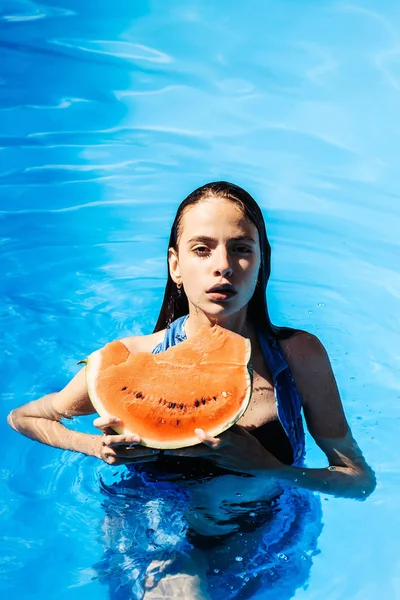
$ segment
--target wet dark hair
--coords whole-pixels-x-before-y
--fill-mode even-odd
[[[179,205],[171,230],[168,248],[173,248],[177,251],[182,221],[186,209],[210,197],[218,197],[231,201],[239,207],[246,219],[253,223],[258,230],[261,254],[261,260],[257,285],[248,306],[248,317],[255,327],[268,332],[278,339],[285,339],[294,334],[296,330],[284,327],[278,327],[272,324],[269,315],[266,298],[266,291],[271,269],[271,249],[268,239],[264,219],[260,208],[251,195],[242,188],[229,182],[220,181],[206,184],[196,189]],[[182,287],[179,293],[175,283],[172,279],[168,269],[168,277],[165,289],[163,301],[154,331],[157,332],[165,328],[178,318],[189,313],[188,299]]]

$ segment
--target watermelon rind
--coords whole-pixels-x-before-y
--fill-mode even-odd
[[[110,419],[118,415],[111,415],[105,408],[100,398],[97,393],[95,384],[101,363],[101,356],[102,348],[91,354],[87,359],[86,364],[86,381],[89,396],[94,408],[101,417]],[[249,339],[245,338],[246,345],[245,356],[247,360],[246,387],[246,394],[242,401],[240,410],[235,416],[224,423],[220,423],[218,427],[211,427],[207,429],[206,433],[213,437],[216,437],[234,425],[242,417],[249,405],[251,399],[252,391],[253,372],[251,358],[251,344]],[[150,437],[141,437],[139,431],[133,431],[128,427],[112,425],[112,428],[117,434],[130,436],[139,435],[141,439],[140,445],[156,449],[165,450],[170,450],[193,446],[202,443],[194,432],[191,436],[179,440],[179,442],[170,440],[151,439]]]

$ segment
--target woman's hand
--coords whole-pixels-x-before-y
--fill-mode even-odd
[[[98,443],[95,456],[110,465],[120,465],[128,463],[150,462],[156,460],[159,450],[144,447],[139,445],[141,440],[139,436],[123,434],[123,435],[116,434],[112,427],[120,425],[121,421],[116,417],[104,418],[100,417],[94,420],[93,424],[103,432],[103,436],[98,436]]]
[[[195,432],[202,444],[197,446],[169,451],[164,452],[168,455],[190,457],[200,457],[209,459],[219,466],[230,470],[243,472],[258,475],[265,475],[268,470],[278,469],[283,466],[272,454],[265,449],[251,433],[247,432],[243,427],[235,425],[229,430],[220,435],[218,438],[214,438],[201,429],[196,429]]]

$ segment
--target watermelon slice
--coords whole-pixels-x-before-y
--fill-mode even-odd
[[[136,434],[140,436],[142,445],[159,449],[172,449],[190,446],[201,443],[195,433],[195,428],[201,428],[214,437],[230,427],[242,416],[249,404],[252,390],[251,347],[249,340],[218,325],[202,327],[193,337],[178,344],[159,354],[143,353],[131,353],[121,341],[114,341],[91,354],[87,360],[86,372],[88,392],[94,407],[102,417],[115,416],[121,419],[122,425],[114,428],[117,433]]]

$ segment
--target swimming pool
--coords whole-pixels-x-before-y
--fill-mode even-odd
[[[319,336],[329,351],[353,433],[378,475],[378,490],[364,503],[321,496],[323,527],[308,581],[297,589],[296,599],[396,600],[400,598],[398,436],[400,415],[398,317],[400,293],[397,152],[400,75],[399,66],[400,14],[396,2],[337,2],[251,1],[246,3],[210,2],[92,2],[61,1],[56,4],[11,0],[0,7],[3,60],[0,64],[1,106],[0,239],[2,246],[1,308],[3,357],[1,395],[4,458],[1,482],[1,592],[21,598],[107,598],[107,586],[100,584],[95,567],[103,556],[104,497],[100,486],[113,484],[121,475],[93,460],[35,444],[6,428],[5,416],[11,408],[62,386],[76,371],[76,361],[111,338],[152,331],[165,279],[165,254],[169,228],[178,202],[197,186],[215,179],[229,179],[248,189],[263,207],[273,251],[273,270],[268,300],[274,322],[305,328]],[[321,465],[321,454],[308,440],[308,465]],[[79,419],[80,428],[90,430],[90,419]]]

